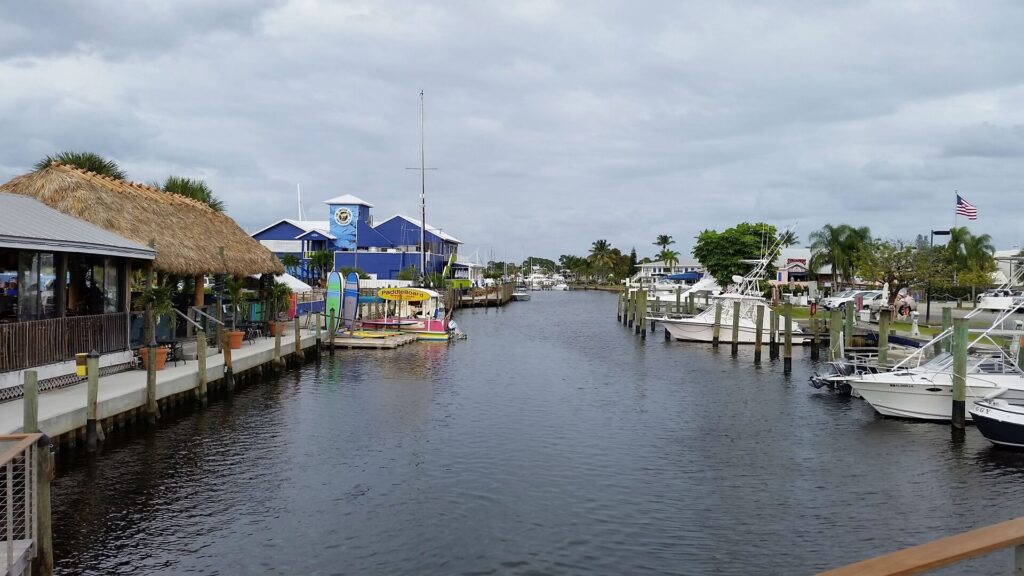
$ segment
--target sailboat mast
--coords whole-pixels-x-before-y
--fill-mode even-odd
[[[425,217],[425,171],[426,173],[425,158],[424,127],[424,93],[421,89],[420,98],[421,96],[420,117],[421,155],[421,165],[420,169],[421,177],[421,192],[420,196],[421,204],[421,227],[420,242],[421,264],[421,275],[426,281],[426,256],[425,233],[426,222]]]

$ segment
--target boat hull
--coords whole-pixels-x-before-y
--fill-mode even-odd
[[[852,389],[882,415],[901,418],[937,421],[949,421],[952,415],[952,378],[950,373],[930,374],[896,373],[865,375],[851,382]],[[1012,375],[985,375],[984,380],[973,375],[967,375],[966,405],[969,419],[971,410],[976,402],[1002,389],[1006,390],[998,397],[1011,401],[1024,400],[1024,391],[1022,378]]]
[[[713,342],[714,324],[692,318],[674,320],[666,320],[662,322],[663,326],[675,340],[694,342]],[[738,344],[755,344],[757,329],[753,323],[745,322],[741,319],[738,336]],[[720,342],[727,343],[732,343],[732,325],[723,321],[720,327]],[[794,345],[802,345],[807,337],[801,332],[794,332],[791,337]],[[766,327],[762,327],[762,343],[768,344],[770,338],[770,330]],[[781,332],[777,334],[779,342],[783,341],[784,336]]]
[[[1014,410],[1012,406],[1007,406],[1003,403],[982,402],[977,404],[969,411],[977,428],[987,439],[995,444],[1015,448],[1024,448],[1024,415],[1019,408]]]

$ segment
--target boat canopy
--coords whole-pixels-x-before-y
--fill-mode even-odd
[[[667,280],[676,281],[696,281],[701,279],[703,275],[699,272],[694,271],[686,272],[685,273],[673,274],[666,277]]]

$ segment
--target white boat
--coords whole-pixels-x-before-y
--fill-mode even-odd
[[[567,284],[563,283],[557,283],[559,284],[554,284],[551,288],[552,290],[561,291],[565,291],[569,290],[569,286]]]
[[[523,291],[515,291],[512,295],[513,301],[528,301],[531,299],[531,295],[527,292]]]
[[[664,304],[676,302],[676,291],[679,290],[679,304],[686,304],[691,293],[703,299],[704,295],[715,295],[720,293],[721,289],[713,277],[705,277],[691,285],[684,284],[668,281],[662,281],[654,284],[648,289],[647,296],[649,302],[660,302]]]
[[[918,367],[874,374],[863,374],[850,382],[853,389],[879,413],[886,416],[925,420],[949,421],[952,414],[952,355],[947,352]],[[968,410],[968,419],[975,403],[988,398],[998,398],[1010,401],[1024,401],[1024,375],[1014,363],[1000,356],[974,356],[969,358],[966,382],[966,406]]]
[[[762,310],[763,318],[761,331],[762,343],[770,342],[771,333],[769,320],[771,310],[760,293],[760,282],[765,278],[772,259],[767,257],[746,261],[754,266],[746,276],[733,276],[734,284],[726,292],[713,297],[709,306],[699,313],[691,317],[677,318],[662,318],[656,319],[674,339],[683,341],[704,342],[713,342],[715,319],[717,304],[722,303],[719,330],[719,342],[731,343],[733,336],[732,326],[735,303],[739,303],[740,312],[738,326],[737,342],[741,344],[755,344],[757,334],[756,314],[758,309]],[[793,322],[791,329],[791,340],[793,344],[802,345],[807,338],[799,326]],[[780,316],[779,328],[776,332],[777,340],[782,341],[785,318]],[[765,251],[766,256],[773,254],[778,250],[777,240],[771,248]]]
[[[981,296],[978,303],[977,308],[993,311],[1004,311],[1010,309],[1019,304],[1024,296],[1024,292],[1007,288],[1001,288],[988,291]]]
[[[882,415],[925,420],[950,420],[952,415],[952,355],[942,351],[928,361],[926,354],[952,338],[952,328],[942,332],[931,341],[899,363],[891,371],[874,374],[864,374],[849,382],[854,392],[864,399]],[[1010,401],[1024,401],[1024,373],[1012,357],[990,337],[996,332],[1019,337],[1017,332],[1001,330],[1006,322],[1012,323],[1012,316],[1024,303],[1019,303],[1001,312],[986,330],[970,330],[978,336],[969,343],[968,351],[986,346],[985,350],[968,357],[966,380],[966,405],[969,412],[978,401],[995,398]],[[979,308],[967,314],[967,320],[975,316],[983,310]],[[1019,281],[1020,271],[1009,282]]]

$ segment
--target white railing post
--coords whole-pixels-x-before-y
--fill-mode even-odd
[[[6,470],[6,534],[7,574],[13,574],[14,552],[13,502],[13,479],[14,469],[13,458],[7,461]]]

